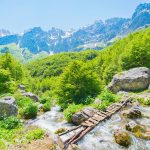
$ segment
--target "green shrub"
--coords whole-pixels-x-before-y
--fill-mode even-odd
[[[144,98],[140,98],[140,97],[136,99],[134,100],[136,100],[142,104],[146,103],[145,102],[145,99]]]
[[[34,104],[32,103],[27,106],[23,108],[22,108],[21,112],[21,116],[26,119],[31,119],[36,118],[38,110],[37,106]]]
[[[3,142],[5,141],[0,140],[0,150],[7,150],[7,147],[5,143]]]
[[[48,98],[46,97],[41,97],[39,102],[42,104],[45,104],[48,100]]]
[[[78,105],[72,104],[68,106],[68,108],[64,110],[64,114],[65,118],[68,122],[72,122],[72,115],[77,112],[81,110],[83,107],[83,105]]]
[[[20,121],[17,117],[11,116],[12,117],[4,118],[1,122],[1,127],[5,128],[6,129],[14,129],[18,127],[20,125],[21,125]]]
[[[30,131],[25,135],[25,136],[28,141],[30,141],[44,138],[45,133],[42,129],[38,128],[35,129]]]
[[[19,107],[19,108],[23,108],[27,106],[32,103],[34,102],[28,97],[23,96],[19,94],[14,95],[15,99],[16,97],[16,102]]]
[[[43,107],[42,107],[44,112],[50,111],[51,107],[51,103],[52,102],[48,101],[44,104],[43,103]]]
[[[102,92],[100,96],[99,96],[102,101],[115,102],[117,100],[117,96],[114,94],[106,90]]]
[[[145,100],[144,104],[146,105],[150,105],[150,98],[146,100]]]

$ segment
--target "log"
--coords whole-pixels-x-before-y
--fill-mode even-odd
[[[76,127],[71,129],[57,135],[61,136],[68,133],[81,127],[83,126],[81,125],[80,125]]]
[[[75,144],[83,137],[95,127],[89,127],[81,133],[79,137],[71,142],[71,144]]]

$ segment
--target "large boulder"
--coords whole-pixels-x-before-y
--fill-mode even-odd
[[[91,107],[87,107],[85,108],[79,112],[75,113],[72,117],[72,121],[75,125],[79,125],[80,124],[86,120],[90,117],[92,117],[98,110]]]
[[[113,92],[116,93],[120,91],[136,91],[148,89],[148,88],[150,84],[150,69],[149,69],[145,67],[140,67],[138,68],[134,68],[127,71],[125,71],[121,73],[114,76],[111,83],[108,85],[108,89]]]
[[[39,97],[36,95],[30,92],[21,93],[25,96],[28,97],[34,101],[37,102],[39,101]]]
[[[15,98],[13,97],[4,97],[0,99],[0,117],[7,116],[16,116],[18,113],[18,109],[16,105]]]
[[[131,143],[131,138],[127,132],[123,130],[119,129],[115,131],[114,134],[115,139],[116,143],[122,146],[128,147]]]

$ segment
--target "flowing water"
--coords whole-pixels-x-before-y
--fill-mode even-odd
[[[113,115],[110,119],[106,121],[101,123],[96,127],[89,133],[80,141],[78,143],[79,149],[84,150],[131,150],[150,150],[150,141],[141,139],[134,137],[130,132],[130,134],[132,138],[132,145],[128,148],[124,148],[115,143],[113,135],[114,131],[115,130],[120,128],[124,129],[125,128],[125,124],[129,122],[131,120],[126,119],[122,116],[121,112],[116,113],[118,114]],[[67,123],[64,119],[62,112],[60,112],[60,108],[57,106],[55,107],[53,107],[52,110],[44,114],[36,119],[33,123],[33,124],[45,129],[46,129],[53,135],[54,131],[60,128],[70,128],[73,126],[72,125]],[[136,119],[136,122],[142,124],[146,125],[150,127],[150,108],[146,108],[141,107],[139,108],[144,116],[140,119]]]

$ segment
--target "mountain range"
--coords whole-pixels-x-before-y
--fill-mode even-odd
[[[145,4],[140,4],[136,9],[131,18],[112,18],[104,21],[100,20],[95,21],[92,25],[85,26],[77,30],[64,31],[60,29],[52,27],[48,32],[43,30],[39,27],[35,27],[27,31],[26,31],[22,34],[13,34],[9,31],[5,30],[4,29],[0,30],[0,52],[2,53],[10,49],[11,49],[10,45],[16,45],[16,46],[20,51],[22,56],[24,57],[24,55],[27,57],[31,55],[36,55],[40,53],[49,54],[62,52],[73,51],[80,51],[86,49],[101,49],[106,46],[110,44],[114,41],[119,38],[121,38],[130,33],[134,31],[139,29],[144,28],[150,25],[150,3],[143,3]]]

